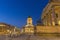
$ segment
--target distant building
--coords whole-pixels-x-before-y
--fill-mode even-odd
[[[49,2],[45,8],[44,7],[43,13],[41,18],[43,22],[44,25],[53,26],[59,26],[60,24],[60,0],[49,0]]]
[[[18,29],[14,26],[4,23],[0,23],[0,35],[4,35],[13,34],[14,30],[16,32],[18,32]],[[19,29],[19,31],[20,31],[20,30]]]
[[[34,34],[34,26],[32,22],[33,22],[32,18],[29,16],[27,19],[27,23],[23,28],[23,33],[26,34],[30,34],[28,35],[33,34]]]

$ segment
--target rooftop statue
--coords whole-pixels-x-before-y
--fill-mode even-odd
[[[48,0],[51,2],[60,2],[60,0]]]

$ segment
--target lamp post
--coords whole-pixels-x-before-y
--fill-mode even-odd
[[[16,32],[16,26],[14,29],[14,32]]]
[[[13,34],[16,34],[16,28],[15,26]]]

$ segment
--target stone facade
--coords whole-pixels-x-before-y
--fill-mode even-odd
[[[36,33],[60,33],[60,27],[58,26],[36,26]]]
[[[41,26],[37,25],[36,28],[36,33],[39,34],[37,33],[41,34],[39,33],[43,34],[47,34],[45,33],[49,34],[53,34],[57,33],[60,34],[60,0],[49,0],[49,2],[43,10],[41,18],[42,20],[43,26]]]
[[[44,9],[42,15],[41,19],[42,19],[44,25],[51,26],[57,26],[58,25],[59,27],[60,23],[60,1],[58,0],[51,0],[53,1],[50,0],[50,1]]]
[[[0,23],[0,35],[5,35],[12,34],[14,32],[14,28],[16,32],[18,32],[18,29],[16,28],[15,28],[16,27],[5,23]],[[19,31],[19,33],[20,31],[19,29]]]

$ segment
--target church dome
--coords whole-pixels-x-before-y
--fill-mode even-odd
[[[33,18],[30,16],[28,16],[28,18]]]

